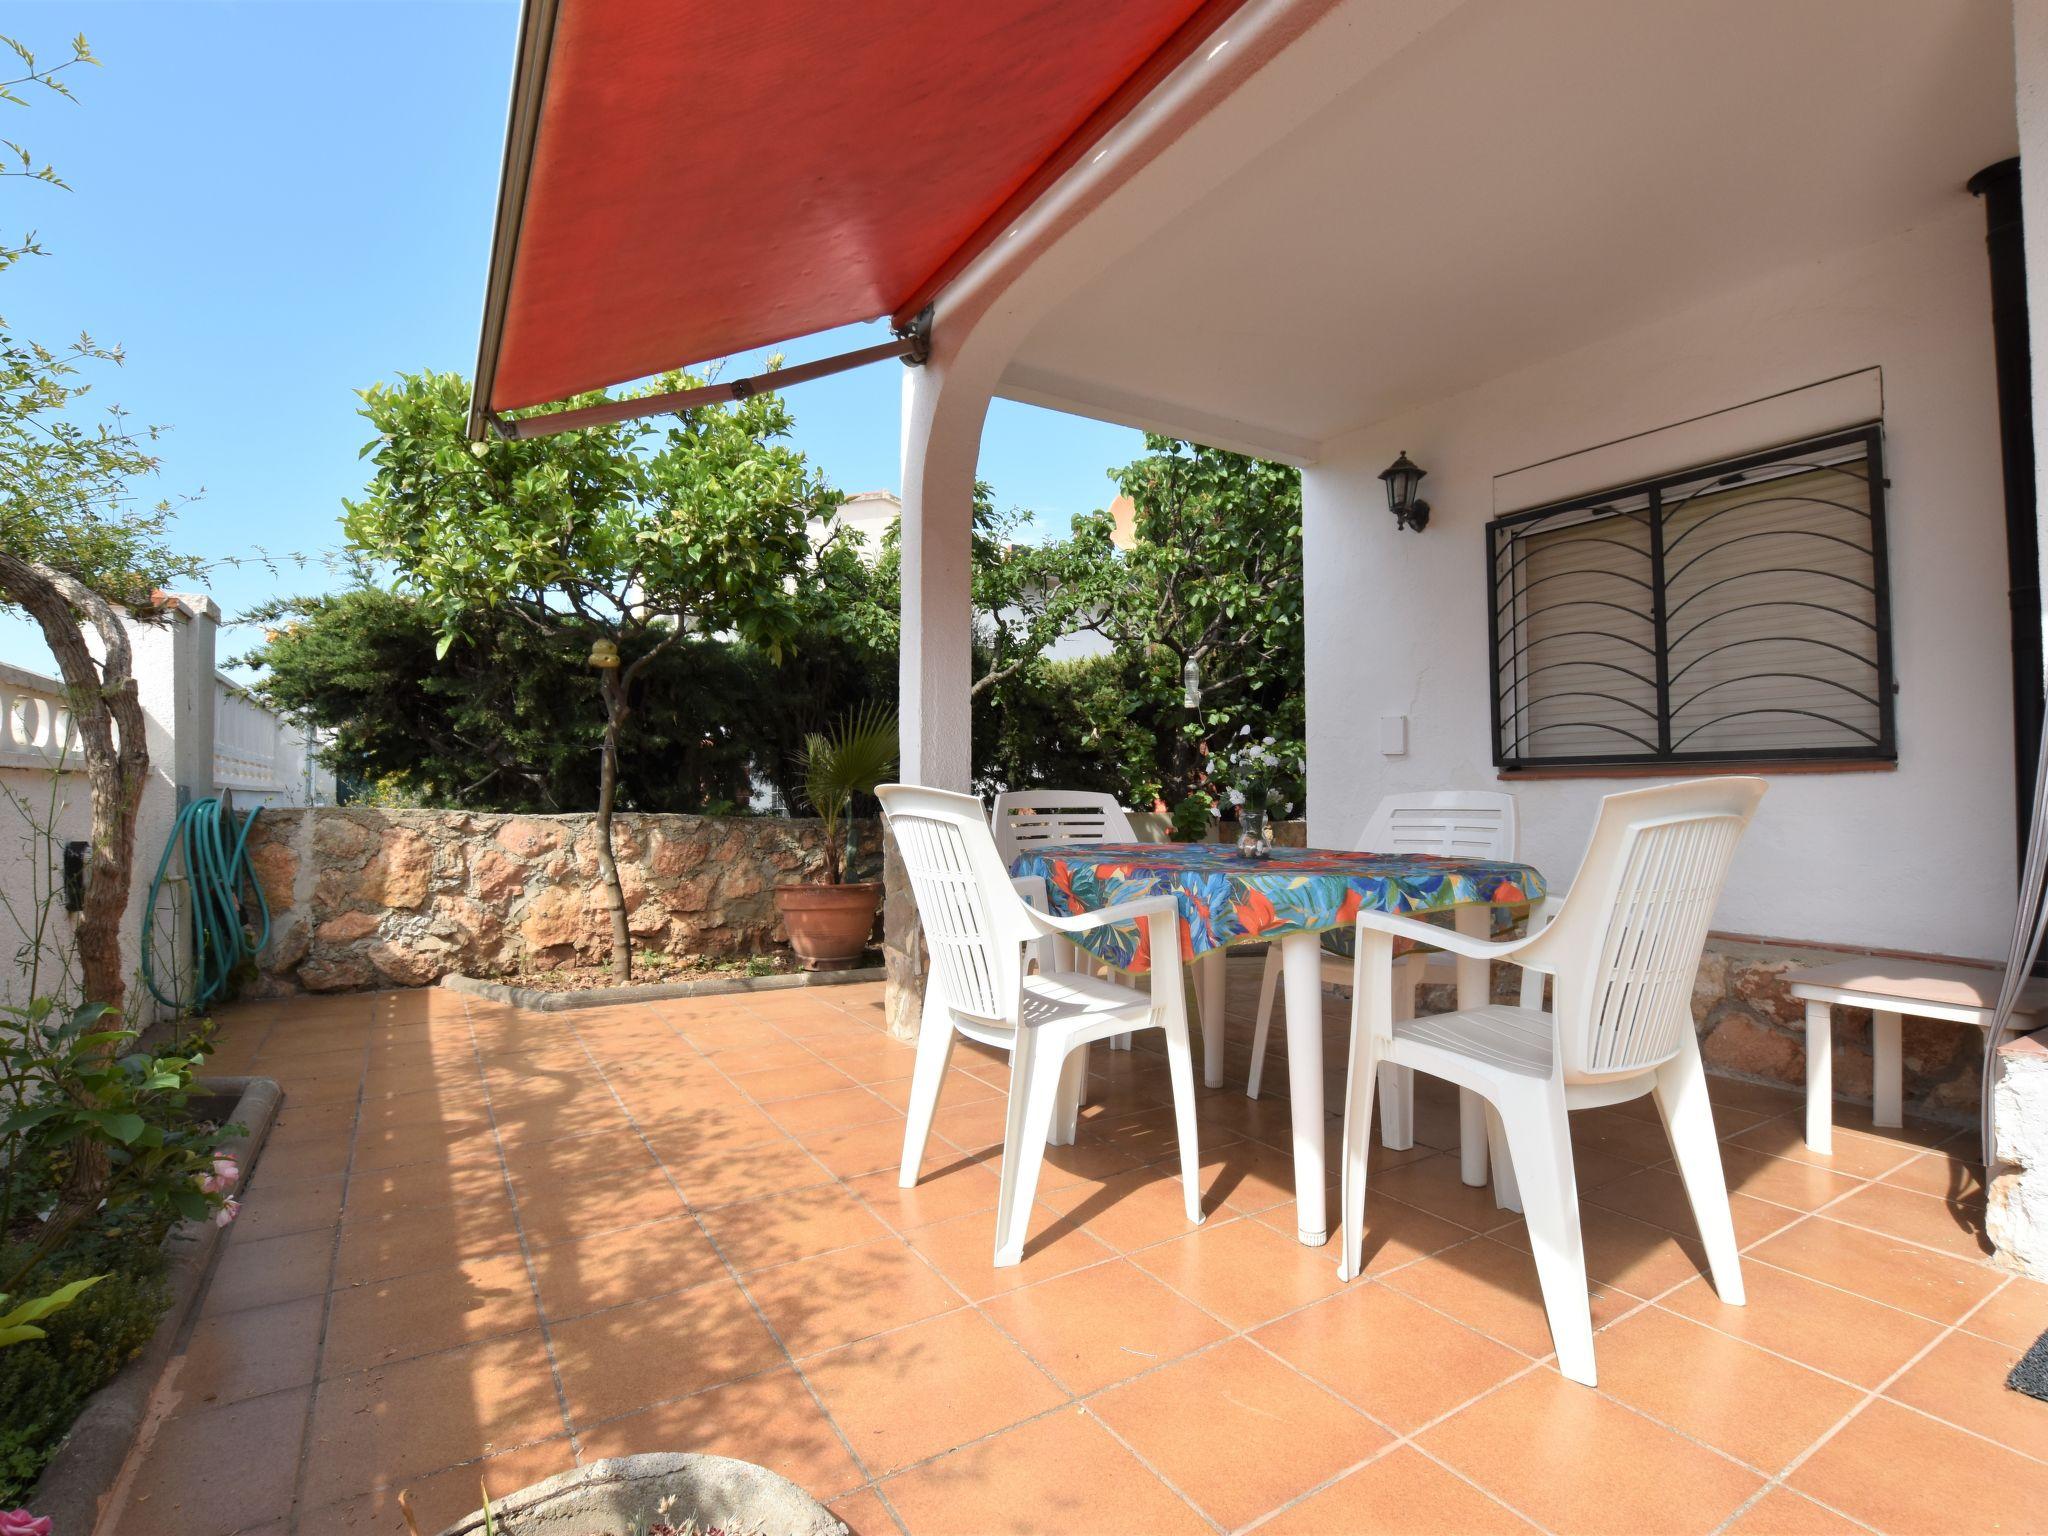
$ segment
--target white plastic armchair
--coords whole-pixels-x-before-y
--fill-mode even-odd
[[[1201,1222],[1192,1056],[1184,998],[1177,898],[1165,894],[1066,918],[1033,909],[1013,883],[975,798],[918,786],[886,785],[876,791],[910,878],[930,960],[902,1157],[900,1184],[915,1186],[956,1034],[1010,1052],[1011,1077],[996,1222],[995,1263],[1000,1267],[1021,1262],[1042,1161],[1061,1101],[1075,1103],[1068,1065],[1089,1042],[1138,1028],[1161,1028],[1165,1035],[1189,1222]],[[1025,947],[1049,935],[1068,939],[1102,927],[1137,922],[1145,928],[1152,959],[1148,990],[1074,971],[1032,973],[1024,963]]]
[[[1517,858],[1518,834],[1516,800],[1512,794],[1481,789],[1398,793],[1383,796],[1357,842],[1357,851],[1384,854],[1421,854],[1507,860]],[[1404,1150],[1413,1145],[1413,1078],[1406,1069],[1388,1065],[1380,1076],[1381,1138],[1388,1150]],[[1395,1004],[1399,1017],[1413,1016],[1417,991],[1424,981],[1456,981],[1456,956],[1441,947],[1406,957],[1396,969]],[[1265,960],[1246,1096],[1259,1098],[1276,992],[1281,983],[1281,953],[1278,945],[1270,946]],[[1325,983],[1349,983],[1352,971],[1351,958],[1326,951],[1321,962]],[[1476,1115],[1463,1116],[1468,1134],[1478,1134]],[[1539,924],[1540,914],[1531,913],[1531,930]]]
[[[1141,841],[1124,807],[1109,793],[1052,789],[999,792],[991,804],[990,823],[1000,858],[1007,869],[1020,856],[1038,846],[1097,842],[1134,843]],[[1059,969],[1094,969],[1094,962],[1077,946],[1056,941],[1043,946]],[[1111,1049],[1129,1050],[1132,1044],[1128,1033],[1110,1038]]]
[[[1606,796],[1578,877],[1548,926],[1529,937],[1501,944],[1370,909],[1359,914],[1342,1164],[1340,1276],[1356,1275],[1364,1232],[1368,1137],[1375,1075],[1386,1062],[1428,1072],[1483,1096],[1494,1112],[1496,1178],[1509,1167],[1520,1195],[1561,1373],[1591,1386],[1596,1380],[1568,1112],[1652,1095],[1671,1141],[1720,1299],[1742,1305],[1744,1294],[1727,1193],[1689,1001],[1708,927],[1738,843],[1766,788],[1761,778],[1734,777],[1694,781]],[[1403,936],[1465,956],[1516,963],[1540,984],[1523,990],[1523,1006],[1486,1005],[1417,1019],[1396,1018],[1393,944]],[[1537,1008],[1545,975],[1552,980],[1552,1012]]]

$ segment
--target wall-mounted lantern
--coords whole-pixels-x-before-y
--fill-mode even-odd
[[[1379,477],[1386,484],[1389,508],[1396,520],[1397,528],[1420,531],[1426,527],[1430,513],[1429,504],[1419,498],[1417,492],[1426,472],[1408,458],[1405,451]]]

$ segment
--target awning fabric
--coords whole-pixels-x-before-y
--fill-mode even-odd
[[[680,0],[527,0],[477,385],[491,410],[529,406],[876,316],[911,314],[1235,8],[1241,0]]]

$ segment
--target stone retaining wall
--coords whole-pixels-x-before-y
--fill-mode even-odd
[[[251,836],[249,856],[272,912],[272,936],[255,990],[262,995],[431,984],[450,972],[489,975],[595,961],[607,953],[609,929],[597,872],[594,817],[320,808],[263,811]],[[775,883],[817,878],[822,868],[822,833],[816,820],[772,817],[707,817],[649,814],[616,817],[614,840],[633,935],[644,950],[725,959],[764,953],[787,944],[772,902]],[[857,822],[852,878],[879,878],[878,826]]]

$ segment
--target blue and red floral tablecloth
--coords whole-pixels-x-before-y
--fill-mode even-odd
[[[1019,856],[1011,873],[1043,878],[1053,912],[1066,917],[1169,891],[1179,899],[1184,959],[1234,942],[1276,939],[1293,933],[1323,932],[1330,948],[1350,952],[1350,927],[1362,907],[1418,916],[1468,905],[1513,907],[1544,898],[1546,888],[1540,872],[1520,863],[1428,855],[1385,855],[1318,849],[1277,849],[1266,859],[1250,860],[1223,844],[1100,844],[1050,845]],[[1148,940],[1136,922],[1095,930],[1078,938],[1094,955],[1125,971],[1149,969]]]

